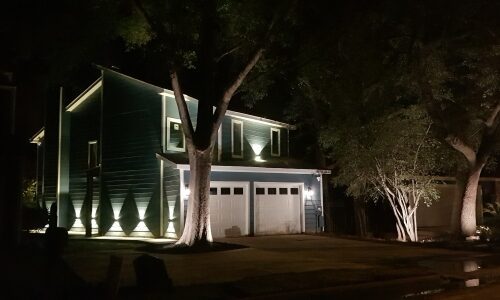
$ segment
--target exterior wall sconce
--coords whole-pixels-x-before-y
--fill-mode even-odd
[[[309,199],[312,199],[313,193],[313,192],[310,186],[308,186],[305,192],[305,196]]]
[[[183,194],[183,198],[185,199],[189,198],[191,192],[187,184],[184,188]]]

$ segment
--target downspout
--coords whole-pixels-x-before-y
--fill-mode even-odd
[[[325,221],[324,220],[324,214],[323,197],[323,187],[324,189],[323,182],[323,175],[324,174],[320,173],[320,191],[321,209],[321,216],[323,220],[323,225],[324,225]],[[322,226],[321,231],[324,231],[325,226],[324,226]]]
[[[163,237],[165,232],[164,227],[164,217],[165,219],[164,212],[164,162],[162,159],[160,162],[160,237]],[[166,145],[165,138],[166,134],[165,130],[166,126],[166,96],[162,94],[161,101],[162,108],[161,113],[161,150],[164,154],[166,149]]]
[[[104,150],[103,143],[103,131],[104,109],[104,72],[101,68],[101,78],[100,107],[101,114],[100,115],[100,129],[99,135],[100,135],[98,143],[99,151],[99,199],[101,202],[101,200],[103,196],[102,190],[103,192],[103,181],[104,183],[103,176],[104,172],[103,171],[103,148]],[[112,206],[113,212],[113,216],[115,216],[114,210]],[[98,225],[98,232],[99,230],[99,223]]]
[[[64,109],[63,98],[63,87],[60,87],[59,92],[59,109],[58,144],[58,154],[57,177],[57,192],[56,196],[57,216],[57,226],[60,226],[60,214],[61,194],[61,179],[62,173],[61,175],[62,169],[61,163],[62,157],[62,126]]]

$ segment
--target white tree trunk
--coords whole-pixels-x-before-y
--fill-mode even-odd
[[[212,153],[213,147],[202,151],[193,149],[189,149],[190,174],[189,187],[191,192],[189,198],[184,230],[181,238],[177,241],[176,245],[183,245],[192,246],[196,244],[201,244],[213,241],[210,226],[209,195],[211,166]]]
[[[477,190],[482,167],[477,167],[472,169],[467,179],[464,193],[463,198],[463,203],[461,215],[461,228],[462,234],[468,237],[476,235],[476,212]]]

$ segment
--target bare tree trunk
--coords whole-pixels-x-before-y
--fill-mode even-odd
[[[366,210],[365,201],[362,199],[354,199],[353,202],[354,202],[355,224],[355,226],[356,234],[361,237],[366,237],[367,235],[366,214]]]
[[[189,197],[188,204],[187,214],[185,222],[185,227],[181,238],[177,241],[176,245],[183,245],[192,246],[198,244],[202,244],[213,241],[210,226],[209,196],[211,165],[213,146],[203,151],[193,149],[189,149],[190,174],[189,187],[191,192]]]
[[[455,238],[457,239],[461,238],[461,215],[463,203],[463,196],[465,192],[465,188],[468,175],[461,172],[456,175],[456,185],[455,189],[456,189],[454,201],[452,208],[451,223],[450,229]]]
[[[467,237],[474,236],[476,232],[476,210],[477,192],[478,184],[480,176],[482,170],[482,166],[473,168],[466,179],[465,190],[463,196],[463,203],[461,215],[461,228],[462,234]]]

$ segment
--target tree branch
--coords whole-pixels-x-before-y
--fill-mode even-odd
[[[225,52],[216,58],[215,61],[217,63],[221,61],[219,60],[222,60],[225,56],[229,55],[234,52],[238,50],[243,46],[241,45],[237,45],[239,46],[236,46]]]
[[[490,129],[494,129],[498,123],[498,120],[497,120],[500,110],[500,101],[499,101],[490,116],[485,123],[486,126]]]
[[[469,146],[464,143],[461,139],[455,136],[451,135],[449,135],[449,136],[445,138],[446,142],[452,147],[464,155],[470,165],[470,166],[474,166],[476,162],[476,154],[474,150]]]
[[[186,102],[179,83],[177,74],[175,70],[172,70],[170,73],[171,82],[174,93],[174,97],[177,104],[178,109],[181,120],[181,124],[186,138],[192,145],[193,142],[194,130],[189,113]]]
[[[243,81],[256,64],[263,54],[264,48],[262,47],[258,49],[247,63],[243,69],[238,75],[233,83],[228,87],[224,93],[222,98],[214,113],[214,120],[212,130],[212,141],[214,141],[217,134],[218,129],[227,110],[229,104],[233,96],[236,91],[241,85]]]

